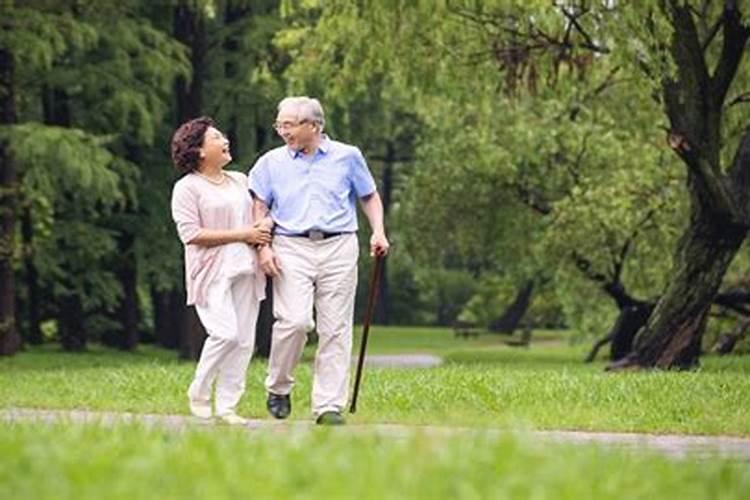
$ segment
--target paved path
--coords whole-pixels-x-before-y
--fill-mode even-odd
[[[688,456],[702,458],[718,456],[728,457],[750,462],[750,438],[741,438],[722,436],[661,435],[572,431],[528,431],[517,433],[537,442],[580,443],[593,443],[634,451],[649,450],[677,458]],[[175,430],[217,427],[221,425],[209,420],[203,420],[185,415],[167,415],[108,412],[96,412],[80,410],[42,410],[18,408],[0,409],[0,423],[36,421],[49,423],[60,422],[91,423],[106,425],[137,422],[150,427],[164,427]],[[335,430],[345,432],[367,432],[402,438],[418,433],[428,433],[439,437],[464,433],[469,434],[485,434],[495,436],[516,433],[508,430],[460,427],[412,426],[393,424],[352,424]],[[249,432],[260,431],[285,433],[306,432],[315,427],[312,421],[306,420],[277,421],[270,419],[252,419],[246,426]]]
[[[439,365],[443,362],[440,357],[428,354],[395,354],[391,355],[366,355],[365,360],[367,366],[395,368],[425,368]],[[357,360],[353,359],[353,364]]]

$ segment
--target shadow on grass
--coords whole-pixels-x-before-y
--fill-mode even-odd
[[[443,356],[444,363],[469,365],[478,364],[486,364],[525,367],[563,368],[587,371],[603,371],[608,361],[604,356],[592,363],[583,363],[583,351],[569,347],[550,348],[545,346],[536,351],[533,346],[529,349],[515,348],[484,350],[458,350],[447,353]],[[727,373],[750,374],[750,355],[745,354],[741,355],[719,356],[711,354],[702,356],[700,366],[694,372],[710,374],[721,373]]]
[[[141,346],[134,352],[123,351],[96,344],[81,352],[65,352],[56,343],[47,345],[26,347],[23,351],[12,357],[0,358],[0,372],[7,371],[17,372],[22,371],[38,371],[80,370],[95,369],[105,367],[114,368],[138,365],[165,365],[178,364],[192,361],[179,359],[178,354],[174,351],[151,346]]]

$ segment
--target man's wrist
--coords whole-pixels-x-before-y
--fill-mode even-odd
[[[260,251],[262,249],[271,246],[267,243],[257,243],[259,244],[255,244],[255,246],[256,250]]]

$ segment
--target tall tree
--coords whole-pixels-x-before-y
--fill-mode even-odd
[[[21,98],[21,92],[27,93],[32,75],[49,69],[53,60],[70,48],[83,46],[92,39],[92,32],[82,23],[46,4],[22,6],[13,1],[4,1],[3,7],[2,29],[0,33],[0,119],[2,126],[0,145],[2,167],[0,176],[2,204],[2,224],[0,264],[0,324],[3,331],[2,339],[3,351],[10,355],[17,349],[19,341],[17,328],[19,324],[13,312],[16,290],[13,261],[18,251],[15,239],[16,226],[21,200],[20,195],[22,188],[19,184],[19,178],[25,176],[25,169],[29,159],[18,148],[20,123],[28,119],[29,113],[19,106],[19,102],[27,102],[26,95]]]
[[[146,163],[144,152],[154,150],[153,141],[159,124],[168,108],[175,73],[185,73],[184,57],[177,43],[155,29],[144,16],[143,3],[135,0],[111,5],[77,0],[53,5],[35,1],[24,7],[13,7],[7,12],[12,26],[8,40],[25,48],[17,54],[24,63],[17,79],[23,94],[19,125],[9,129],[10,143],[17,159],[24,197],[24,243],[34,247],[31,260],[45,295],[39,315],[56,321],[65,348],[82,349],[92,334],[100,338],[105,331],[122,347],[132,347],[137,271],[132,265],[124,272],[117,266],[124,262],[133,262],[132,251],[117,250],[117,243],[143,225],[131,217],[127,224],[118,224],[116,220],[134,216],[140,194],[136,161]],[[121,316],[130,318],[130,335],[117,335],[124,330],[112,317],[119,304]],[[25,302],[33,297],[31,282],[20,296]],[[119,22],[112,26],[110,19],[117,18]]]
[[[273,45],[273,40],[284,24],[279,14],[279,2],[275,0],[229,0],[218,3],[217,13],[223,13],[213,18],[209,35],[209,52],[206,84],[210,89],[206,97],[206,111],[215,117],[227,132],[234,161],[230,167],[246,173],[260,154],[276,144],[278,140],[270,125],[275,114],[275,105],[283,95],[282,79],[281,74],[288,61],[288,56]],[[272,311],[272,283],[269,279],[266,291],[266,299],[261,304],[255,335],[256,341],[256,356],[267,357],[270,351],[273,318]]]
[[[457,1],[437,2],[368,2],[315,5],[323,11],[314,33],[325,40],[347,40],[347,47],[359,48],[359,40],[367,40],[367,58],[358,49],[329,58],[342,67],[349,89],[365,82],[369,67],[386,68],[396,86],[410,84],[421,90],[413,105],[432,127],[429,140],[421,135],[420,164],[412,180],[409,201],[415,208],[411,227],[434,233],[435,250],[450,253],[452,248],[500,263],[517,256],[527,264],[502,267],[515,272],[537,260],[552,267],[562,245],[553,241],[566,226],[581,237],[566,237],[565,259],[574,270],[578,261],[570,258],[573,250],[598,245],[584,256],[602,270],[643,217],[653,211],[657,216],[632,247],[622,277],[638,283],[636,294],[661,298],[624,366],[686,367],[695,364],[708,310],[730,262],[745,237],[745,123],[734,108],[745,100],[742,90],[728,98],[733,82],[748,80],[741,64],[748,35],[740,1],[704,2],[665,1],[655,4],[608,2],[557,2],[554,6],[500,0],[483,2]],[[668,172],[675,161],[663,158],[662,146],[652,139],[658,133],[658,104],[663,103],[671,145],[687,167],[684,173]],[[564,281],[558,267],[555,278],[562,297],[567,303],[591,304],[593,299]],[[553,208],[536,222],[516,216],[518,205],[538,206],[541,199]],[[681,223],[689,223],[675,254],[672,274],[666,272],[670,257],[659,252],[675,242],[675,232]],[[441,23],[421,22],[439,11]],[[654,192],[671,200],[661,208]],[[601,317],[583,309],[593,325]],[[721,146],[739,144],[733,154]],[[467,220],[455,215],[467,213],[477,215]],[[645,263],[651,272],[637,272]]]
[[[189,79],[183,76],[178,77],[175,83],[176,109],[176,126],[204,113],[204,87],[206,78],[207,62],[206,57],[207,49],[206,14],[200,8],[206,6],[202,3],[180,0],[174,8],[174,34],[175,38],[189,48],[192,75]],[[201,351],[206,338],[206,333],[198,317],[194,307],[187,308],[183,307],[186,318],[183,324],[186,328],[181,332],[180,345],[180,353],[182,357],[197,360],[200,356]]]
[[[668,141],[684,163],[690,197],[690,222],[681,237],[674,256],[675,265],[665,292],[658,302],[646,326],[637,339],[634,353],[613,367],[645,366],[688,368],[697,363],[710,307],[731,262],[745,239],[750,228],[750,129],[742,132],[737,143],[728,135],[726,119],[727,106],[731,104],[730,91],[743,63],[750,27],[743,2],[728,0],[712,6],[705,2],[681,2],[670,0],[661,2],[661,12],[673,30],[667,44],[668,53],[676,68],[662,79],[663,99],[670,126]],[[724,145],[736,143],[732,161],[727,164]],[[713,50],[711,45],[720,43],[720,49]]]
[[[13,355],[20,347],[20,336],[16,327],[15,304],[15,282],[13,261],[15,250],[15,240],[18,194],[17,175],[8,136],[0,136],[0,333],[0,355]],[[4,42],[0,47],[0,126],[6,127],[15,124],[17,120],[16,105],[16,88],[14,52]]]

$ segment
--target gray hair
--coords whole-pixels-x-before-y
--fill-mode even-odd
[[[277,108],[279,113],[285,109],[294,110],[300,120],[306,120],[318,124],[322,133],[325,126],[325,119],[323,109],[318,99],[307,97],[309,96],[293,96],[282,99],[279,103]]]

